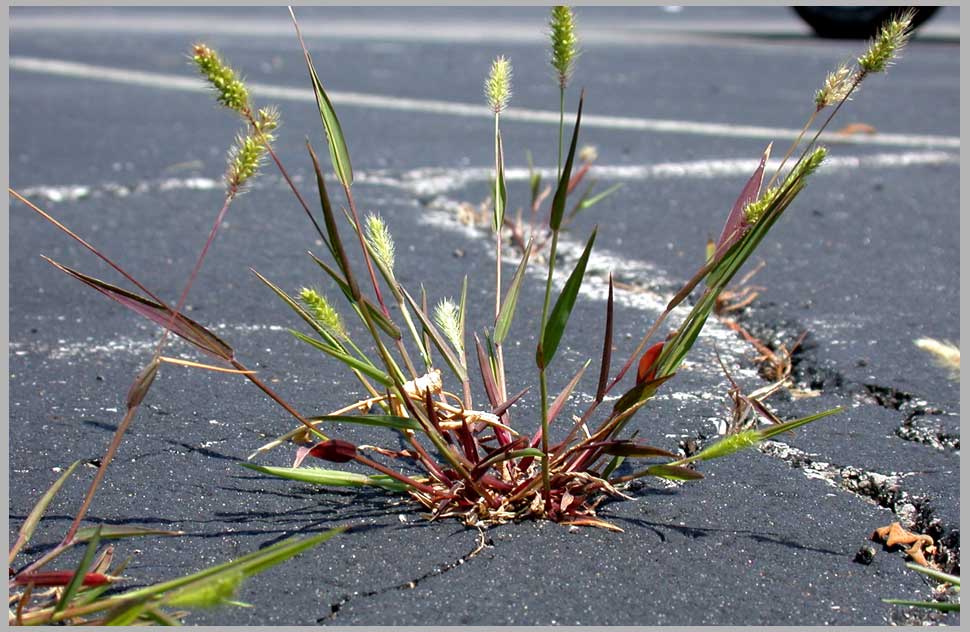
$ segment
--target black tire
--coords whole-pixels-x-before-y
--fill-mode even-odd
[[[855,7],[843,6],[799,6],[794,8],[797,14],[812,27],[818,36],[825,38],[852,39],[863,39],[873,37],[885,21],[905,9],[907,7],[890,7],[868,6]],[[913,23],[914,28],[924,22],[936,12],[939,7],[929,6],[912,7],[915,11]]]

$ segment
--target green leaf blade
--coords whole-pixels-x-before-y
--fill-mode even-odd
[[[495,343],[501,345],[508,335],[514,315],[519,294],[535,239],[530,239],[519,265],[515,272],[495,323],[494,338]]]
[[[595,227],[583,252],[562,290],[549,316],[544,328],[540,342],[541,354],[538,354],[542,366],[548,366],[554,356],[563,335],[584,278],[588,261],[597,232]]]

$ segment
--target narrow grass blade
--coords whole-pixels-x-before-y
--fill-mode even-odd
[[[757,200],[762,184],[765,165],[770,155],[772,144],[768,144],[762,156],[759,164],[745,185],[730,212],[717,243],[719,247],[730,239],[738,239],[747,223],[744,213],[745,207],[750,203]]]
[[[257,371],[249,370],[230,369],[226,367],[222,367],[166,356],[161,356],[157,359],[162,363],[172,364],[191,368],[195,368],[215,372],[242,375],[253,375]]]
[[[310,421],[314,421],[340,423],[349,423],[359,425],[382,427],[398,430],[409,430],[420,431],[422,429],[419,423],[411,418],[388,415],[325,415],[309,418]]]
[[[581,93],[571,143],[553,200],[550,216],[550,228],[554,231],[559,230],[563,220],[574,158],[576,150],[581,120],[584,97],[584,93]]]
[[[126,403],[129,410],[139,407],[147,395],[157,375],[160,365],[160,361],[156,356],[138,373],[128,391]]]
[[[181,578],[164,582],[125,593],[111,600],[127,604],[148,603],[147,600],[193,585],[205,579],[216,579],[239,574],[245,577],[250,577],[287,560],[306,550],[326,541],[345,530],[342,526],[320,534],[304,538],[292,537],[253,553],[245,555],[235,560],[214,566]]]
[[[573,217],[579,212],[590,208],[601,202],[623,187],[623,183],[618,183],[591,197],[585,198],[577,205],[576,210],[572,214]]]
[[[293,11],[290,9],[291,16],[302,48],[313,88],[322,123],[327,137],[334,169],[343,186],[350,188],[353,181],[353,174],[348,149],[336,113],[316,72],[307,48],[305,44]]]
[[[84,581],[87,569],[91,567],[100,544],[100,525],[89,541],[81,560],[70,582],[64,590],[54,609],[54,614],[61,612],[71,603]]]
[[[646,476],[653,476],[669,480],[680,481],[697,480],[703,478],[703,475],[696,471],[686,467],[666,464],[659,464],[651,466],[632,474],[615,479],[614,482],[624,482]]]
[[[113,539],[119,539],[133,537],[156,536],[179,536],[184,535],[185,531],[171,530],[164,530],[132,526],[116,525],[105,525],[97,527],[85,527],[78,530],[72,540],[74,544],[90,541],[100,528],[100,536],[102,540]]]
[[[233,359],[234,353],[231,347],[203,326],[179,313],[173,322],[171,310],[156,302],[84,274],[44,257],[50,263],[57,268],[122,305],[151,320],[207,353],[229,361]]]
[[[561,411],[569,397],[579,382],[591,362],[589,359],[584,364],[567,384],[550,405],[548,409],[548,420],[550,424],[558,415]]]
[[[667,479],[684,481],[691,480],[698,480],[703,478],[702,474],[694,470],[684,467],[660,464],[662,465],[655,465],[645,469],[645,474]]]
[[[947,583],[960,588],[961,582],[960,577],[940,571],[936,569],[925,567],[915,563],[907,563],[906,567],[910,569],[932,578],[942,583]]]
[[[535,169],[532,153],[527,150],[526,155],[529,175],[530,191],[530,204],[532,208],[535,208],[539,196],[541,185],[541,176]]]
[[[501,402],[499,391],[493,371],[493,354],[490,353],[491,348],[487,351],[476,334],[475,339],[477,355],[483,384],[490,404],[493,408],[499,406]]]
[[[663,449],[652,446],[636,443],[632,441],[611,441],[598,444],[591,444],[590,447],[601,447],[603,453],[610,455],[632,458],[648,458],[663,457],[676,459],[677,455]]]
[[[606,308],[606,319],[604,331],[604,340],[600,372],[595,400],[597,402],[602,402],[605,396],[611,366],[611,362],[613,339],[614,286],[612,273],[610,273],[608,283],[608,298]]]
[[[352,487],[373,486],[396,492],[404,492],[412,488],[407,485],[389,476],[380,474],[370,475],[317,468],[293,468],[264,466],[248,463],[240,463],[240,465],[249,469],[280,478],[319,485],[337,487]]]
[[[541,354],[538,354],[540,361],[540,367],[548,366],[555,354],[567,324],[584,278],[589,257],[598,230],[594,228],[586,245],[584,251],[566,282],[549,316],[542,334],[540,344]]]
[[[799,427],[831,415],[841,413],[844,409],[841,407],[837,407],[818,413],[795,420],[771,426],[758,431],[761,440],[765,440],[782,433],[794,430]]]
[[[171,592],[164,600],[165,605],[169,607],[188,607],[192,608],[203,607],[213,607],[222,605],[232,600],[245,578],[241,571],[226,573],[221,573],[211,577],[201,579],[180,589]]]
[[[748,430],[721,438],[720,440],[708,446],[696,454],[680,462],[685,462],[709,460],[729,455],[777,435],[783,433],[842,411],[841,406],[829,410],[788,422],[780,423],[758,430]]]
[[[503,227],[506,208],[507,198],[506,182],[504,168],[504,151],[501,133],[497,131],[496,136],[496,147],[497,153],[496,162],[497,168],[495,189],[497,193],[496,199],[494,202],[493,231],[497,232]]]
[[[18,532],[18,536],[10,550],[8,560],[8,565],[12,565],[13,561],[22,548],[28,543],[45,512],[54,498],[78,466],[81,461],[74,461],[61,475],[41,497],[31,510]]]
[[[627,391],[615,404],[613,410],[613,416],[621,415],[637,404],[650,398],[662,384],[673,376],[673,374],[672,374],[637,384]]]
[[[335,217],[327,192],[325,180],[317,157],[308,141],[306,145],[314,169],[326,230],[329,238],[331,250],[340,268],[344,274],[343,280],[350,292],[353,302],[361,299],[361,292],[352,271],[349,260],[344,249]]]
[[[36,587],[61,587],[69,585],[76,577],[80,577],[80,585],[98,587],[108,585],[115,579],[102,573],[88,572],[79,574],[74,571],[35,571],[37,572],[21,573],[12,579],[14,585],[24,586],[32,584]]]
[[[387,374],[371,364],[346,353],[337,348],[305,335],[295,330],[289,330],[290,333],[298,339],[324,352],[340,361],[352,369],[357,370],[387,387],[393,386],[393,382]]]
[[[519,265],[514,275],[497,317],[493,336],[495,343],[501,345],[507,336],[509,332],[514,315],[519,294],[534,243],[534,238],[530,238]]]
[[[488,351],[485,348],[476,334],[475,341],[477,354],[482,380],[490,405],[494,408],[498,408],[502,405],[501,392],[495,377],[495,358],[494,349],[490,341],[486,340]],[[502,446],[508,445],[512,440],[512,436],[507,430],[496,427],[495,431],[497,439]],[[503,423],[508,424],[508,417],[505,411],[499,417]]]
[[[357,446],[349,442],[337,439],[328,439],[320,442],[309,448],[302,447],[297,450],[297,455],[292,467],[296,468],[300,466],[306,457],[310,456],[331,462],[338,463],[345,463],[353,460],[357,455]]]
[[[500,416],[504,413],[516,402],[530,390],[527,386],[519,392],[508,399],[504,402],[493,408],[491,412],[496,416]]]
[[[921,601],[898,599],[882,599],[883,603],[905,606],[911,606],[937,610],[945,612],[960,612],[960,603]]]
[[[320,336],[330,344],[336,346],[336,341],[333,336],[320,325],[314,317],[301,305],[284,291],[256,270],[251,269],[251,272],[264,284],[268,287]]]

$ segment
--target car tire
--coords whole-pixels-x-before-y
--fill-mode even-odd
[[[815,32],[818,36],[825,38],[852,39],[861,39],[873,37],[884,22],[901,11],[905,7],[884,7],[874,6],[852,7],[830,6],[800,6],[793,9]],[[939,7],[924,6],[922,7],[911,7],[915,12],[913,27],[919,26],[935,13]]]

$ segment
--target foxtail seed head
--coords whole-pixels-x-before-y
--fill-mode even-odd
[[[551,60],[552,66],[556,69],[560,87],[565,89],[574,69],[576,59],[579,55],[575,16],[571,8],[566,6],[553,6],[549,23],[552,55]]]
[[[435,308],[434,317],[436,323],[444,335],[457,351],[462,351],[464,348],[459,321],[458,307],[451,298],[446,298],[441,300]]]
[[[829,106],[848,98],[853,89],[853,86],[856,82],[856,77],[846,65],[842,64],[838,68],[827,75],[822,87],[816,92],[815,99],[815,103],[818,110],[821,110]]]
[[[201,73],[215,89],[218,101],[227,107],[241,113],[249,107],[248,92],[243,82],[229,66],[225,65],[216,52],[204,44],[199,43],[193,47],[192,59]]]
[[[241,135],[237,136],[236,141],[229,153],[229,164],[226,177],[228,184],[233,188],[238,189],[257,173],[265,156],[265,146],[253,135]]]
[[[393,273],[395,260],[395,246],[386,224],[382,217],[376,214],[370,214],[365,221],[365,226],[366,238],[379,262],[386,268],[386,270]]]
[[[341,317],[325,297],[315,290],[305,287],[300,290],[299,298],[307,308],[310,314],[320,326],[334,337],[347,339],[347,334]]]
[[[488,76],[485,82],[484,90],[489,106],[496,115],[502,112],[507,106],[512,93],[511,88],[512,67],[508,59],[503,56],[499,56],[493,62]]]
[[[875,73],[885,71],[908,41],[914,16],[914,10],[910,9],[887,22],[872,41],[869,48],[858,60],[859,68],[865,73]]]
[[[805,181],[822,163],[827,155],[827,149],[820,145],[798,163],[785,180],[784,184],[778,187],[772,187],[763,192],[757,200],[748,204],[743,211],[748,224],[756,224],[772,206],[782,191],[797,190],[804,186]]]

